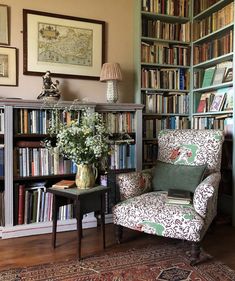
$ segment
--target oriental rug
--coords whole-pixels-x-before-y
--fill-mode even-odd
[[[67,281],[122,281],[152,281],[154,280],[165,281],[226,281],[235,280],[235,272],[225,265],[214,259],[208,261],[195,266],[190,266],[190,261],[184,253],[189,250],[187,245],[176,243],[165,243],[160,245],[148,245],[144,247],[130,249],[126,251],[104,252],[97,256],[85,258],[80,261],[76,260],[67,260],[62,262],[43,264],[35,266],[5,270],[0,272],[0,281],[19,281],[23,280],[28,281],[34,280],[56,281],[60,280]]]

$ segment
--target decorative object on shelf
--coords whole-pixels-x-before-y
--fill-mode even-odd
[[[97,175],[97,171],[94,165],[97,165],[108,158],[110,151],[109,138],[110,134],[100,113],[94,112],[89,108],[83,108],[77,118],[65,124],[57,114],[62,111],[56,109],[53,111],[54,117],[52,117],[49,130],[50,138],[45,139],[44,142],[45,147],[53,154],[55,151],[66,158],[72,160],[77,166],[76,184],[78,188],[89,188],[94,186]],[[68,109],[72,112],[72,108]]]
[[[57,80],[56,79],[54,83],[51,78],[51,73],[50,71],[46,71],[46,73],[42,76],[43,80],[43,85],[42,90],[37,99],[46,99],[50,101],[58,101],[60,98],[60,92],[58,87],[59,85],[59,81]]]
[[[122,79],[121,69],[119,64],[117,63],[104,63],[102,67],[101,73],[100,76],[100,81],[106,81],[107,83],[107,102],[112,103],[116,103],[118,100],[118,81],[121,81]]]

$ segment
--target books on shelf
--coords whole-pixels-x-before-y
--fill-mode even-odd
[[[206,87],[211,86],[211,85],[213,81],[215,70],[217,68],[213,67],[212,67],[205,69],[204,72],[202,84],[202,87]]]
[[[52,185],[53,189],[54,188],[66,189],[71,188],[75,186],[75,181],[73,180],[62,180]]]
[[[228,68],[232,66],[232,62],[222,62],[224,63],[217,64],[214,75],[213,81],[213,85],[217,85],[223,83],[224,78],[227,67]]]
[[[223,108],[225,102],[226,96],[226,94],[227,88],[221,88],[223,89],[218,89],[215,93],[210,109],[210,111],[221,111]]]
[[[207,93],[203,93],[200,98],[197,110],[197,114],[198,113],[208,112],[210,108],[212,100],[213,100],[214,94],[216,92],[205,92]]]
[[[166,203],[169,204],[185,204],[187,205],[191,203],[191,195],[190,191],[177,189],[169,189],[167,195]]]

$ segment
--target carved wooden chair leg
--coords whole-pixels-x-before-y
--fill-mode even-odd
[[[115,225],[116,235],[116,240],[118,244],[121,244],[121,242],[123,235],[123,226],[119,225]]]
[[[200,254],[201,250],[200,247],[200,243],[198,242],[192,242],[191,251],[191,259],[192,259],[190,263],[193,266],[200,262]]]

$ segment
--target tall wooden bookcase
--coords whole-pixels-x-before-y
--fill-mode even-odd
[[[16,204],[19,194],[15,192],[16,188],[20,192],[18,188],[21,184],[25,184],[29,189],[33,186],[28,187],[29,183],[46,181],[55,182],[63,178],[68,178],[72,179],[76,176],[73,171],[67,170],[65,174],[61,171],[52,173],[47,170],[35,175],[31,173],[26,172],[26,174],[20,172],[20,169],[26,165],[30,166],[31,162],[30,157],[33,153],[33,149],[38,150],[38,145],[47,135],[46,127],[48,122],[45,111],[49,113],[52,105],[35,100],[1,100],[0,105],[1,129],[4,124],[4,132],[1,131],[1,145],[4,145],[4,175],[0,177],[1,186],[4,190],[4,224],[0,226],[0,237],[7,238],[24,236],[38,234],[48,233],[52,231],[52,222],[48,218],[44,221],[30,222],[25,221],[21,224],[17,224],[15,217]],[[134,154],[135,166],[128,170],[141,170],[142,166],[141,150],[142,144],[141,131],[142,133],[142,105],[134,104],[116,104],[112,105],[108,104],[84,103],[76,103],[74,108],[78,111],[85,107],[90,107],[93,111],[106,112],[132,114],[133,118],[132,123],[133,127],[134,149]],[[76,229],[76,223],[74,218],[58,220],[58,231],[64,231]],[[84,218],[83,223],[84,227],[92,227],[96,225],[95,217],[89,215]],[[16,164],[19,160],[20,156],[19,152],[21,147],[27,153],[22,166]],[[61,109],[70,107],[72,103],[63,101],[58,104]],[[28,128],[23,131],[16,129],[18,123]],[[111,214],[107,214],[106,222],[111,222],[112,218]]]
[[[147,122],[146,127],[146,120],[153,120],[173,117],[178,120],[182,118],[188,118],[189,124],[184,123],[183,127],[196,128],[220,128],[225,130],[226,138],[223,153],[221,191],[219,205],[223,211],[232,215],[233,225],[235,225],[235,170],[232,163],[235,163],[234,142],[234,123],[233,119],[234,111],[234,71],[230,72],[231,76],[226,82],[221,80],[222,69],[234,68],[234,0],[211,0],[184,0],[174,1],[168,0],[164,1],[158,0],[138,0],[135,7],[135,71],[135,92],[136,102],[146,104],[143,113],[143,151],[145,151],[145,143],[150,142],[157,154],[157,135],[159,128],[154,121]],[[171,69],[178,71],[181,80],[182,74],[179,69],[183,69],[183,73],[187,72],[186,87],[174,88],[170,80],[172,76],[165,77],[162,73],[167,70],[169,74]],[[227,99],[230,94],[230,106],[225,105],[217,110],[214,107],[210,108],[212,102],[206,95],[209,91],[215,94],[226,93],[226,98],[224,102],[228,104]],[[180,94],[188,97],[186,108],[179,112],[169,105],[169,97]],[[203,79],[209,78],[209,73],[214,68],[214,80],[209,84]],[[177,28],[179,25],[181,30],[181,38],[170,37],[175,36],[173,30],[178,34]],[[146,162],[143,154],[143,166],[150,166],[154,164],[151,160]],[[163,126],[161,128],[180,128],[178,125]],[[205,96],[207,108],[201,109]],[[186,59],[189,53],[189,59],[185,62],[179,55]],[[167,79],[167,84],[162,83],[161,79]],[[174,103],[179,104],[182,102],[176,99]],[[153,101],[152,97],[159,97]],[[168,113],[164,111],[167,106]]]

